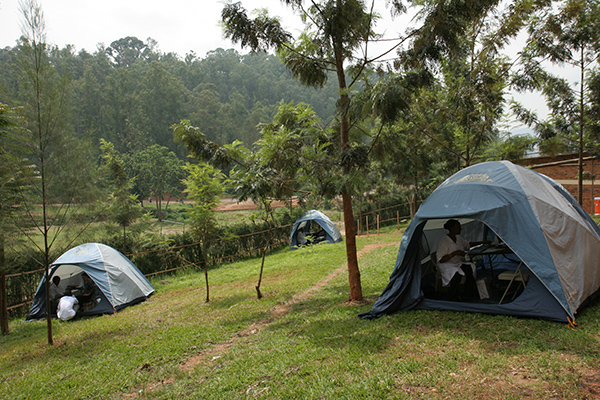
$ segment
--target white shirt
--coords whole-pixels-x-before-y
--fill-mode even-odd
[[[448,286],[451,280],[456,273],[465,276],[464,272],[461,268],[462,264],[470,264],[473,270],[473,274],[475,277],[476,270],[476,266],[472,263],[465,261],[463,256],[455,255],[449,260],[443,263],[439,262],[441,258],[458,250],[468,251],[470,248],[469,242],[465,239],[458,235],[456,237],[456,243],[447,235],[445,235],[438,244],[436,256],[438,264],[438,268],[442,278],[442,286]]]

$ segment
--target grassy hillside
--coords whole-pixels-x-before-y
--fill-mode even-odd
[[[383,289],[394,264],[401,234],[395,230],[384,234],[358,238],[365,303],[349,304],[344,242],[294,251],[284,250],[267,257],[261,290],[266,297],[257,301],[255,287],[261,261],[257,259],[225,266],[211,271],[211,303],[205,303],[204,276],[194,271],[152,281],[157,291],[150,301],[125,309],[114,315],[53,323],[55,346],[46,345],[46,322],[10,321],[11,334],[0,338],[0,398],[21,399],[217,399],[414,399],[523,399],[591,399],[600,396],[600,308],[597,304],[584,310],[577,320],[584,329],[570,330],[567,325],[543,321],[467,313],[420,311],[397,314],[370,321],[357,319],[357,314],[367,311]]]

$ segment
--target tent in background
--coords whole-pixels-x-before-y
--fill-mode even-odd
[[[61,286],[65,288],[71,285],[79,287],[83,286],[82,274],[86,273],[96,285],[98,289],[97,296],[92,304],[79,310],[78,315],[92,315],[113,313],[127,306],[146,300],[154,291],[152,285],[132,262],[120,252],[106,245],[98,243],[86,243],[71,249],[59,257],[50,267],[49,275],[50,281],[55,276],[61,276]],[[36,292],[27,320],[44,318],[46,311],[45,278],[43,277]],[[51,313],[55,314],[56,310]]]
[[[298,239],[298,233],[302,230],[307,237],[312,235],[314,243],[325,241],[332,243],[336,243],[342,241],[342,236],[337,228],[329,218],[322,212],[315,210],[311,210],[306,212],[303,216],[296,221],[293,226],[290,238],[290,249],[296,249],[299,244]]]
[[[388,284],[370,312],[359,315],[363,318],[373,318],[392,312],[413,309],[451,310],[522,316],[567,322],[590,296],[600,289],[600,228],[563,187],[548,177],[506,161],[482,163],[463,169],[446,180],[422,204],[403,236],[395,265]],[[452,302],[424,294],[432,253],[436,251],[439,238],[447,232],[441,226],[450,218],[458,219],[464,227],[461,235],[471,242],[499,237],[514,258],[510,272],[515,272],[519,264],[529,277],[527,285],[517,297],[500,302],[496,299],[476,302]],[[502,269],[487,271],[497,284]]]

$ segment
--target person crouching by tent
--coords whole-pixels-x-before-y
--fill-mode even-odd
[[[64,296],[61,297],[58,304],[57,315],[58,318],[64,321],[72,320],[76,315],[79,308],[79,302],[76,297],[71,295],[70,291],[67,291]]]
[[[442,286],[446,287],[450,284],[450,300],[455,301],[460,300],[459,291],[461,282],[464,276],[466,279],[463,297],[467,300],[470,301],[476,301],[478,297],[475,278],[476,274],[476,268],[475,264],[465,261],[465,256],[472,246],[489,242],[469,242],[460,235],[462,228],[460,222],[454,219],[450,219],[444,224],[444,228],[448,230],[448,234],[443,237],[438,244],[437,254],[438,269],[442,279]]]

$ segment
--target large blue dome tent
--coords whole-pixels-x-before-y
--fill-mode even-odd
[[[297,249],[298,245],[298,234],[301,229],[304,232],[308,235],[310,231],[317,233],[320,238],[316,239],[320,242],[324,241],[332,243],[336,243],[342,241],[342,237],[340,232],[330,219],[323,213],[317,210],[309,210],[300,218],[293,225],[290,238],[290,249]]]
[[[50,265],[49,275],[50,281],[55,276],[61,277],[61,285],[83,286],[82,274],[86,273],[98,288],[97,299],[92,308],[78,311],[79,316],[88,315],[110,314],[130,305],[146,300],[155,291],[148,280],[132,262],[120,252],[109,246],[98,243],[87,243],[75,247],[64,253]],[[27,320],[40,319],[46,317],[45,277],[42,277],[34,298]]]
[[[360,314],[360,318],[375,318],[385,314],[412,309],[450,310],[521,316],[564,322],[573,320],[577,311],[600,287],[600,228],[569,193],[557,182],[532,170],[505,161],[481,163],[461,170],[442,183],[423,203],[403,235],[394,269],[388,284],[370,312]],[[426,266],[437,246],[437,242],[445,233],[443,223],[450,218],[459,220],[464,228],[461,236],[470,241],[483,240],[487,237],[498,237],[527,272],[528,284],[513,301],[501,301],[456,302],[424,296],[423,284]]]

